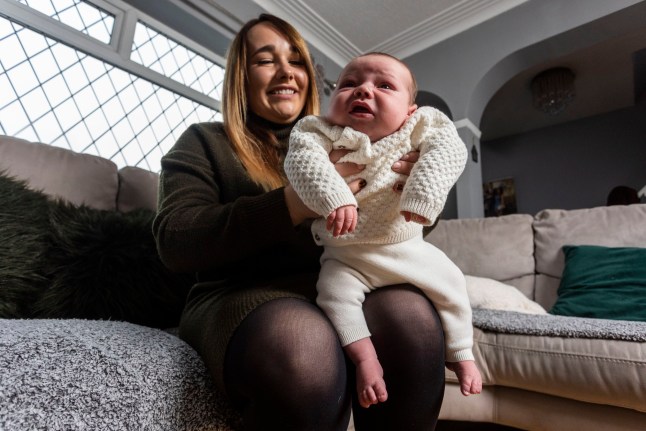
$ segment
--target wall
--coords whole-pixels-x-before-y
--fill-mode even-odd
[[[646,183],[646,102],[639,106],[517,135],[481,143],[483,182],[512,176],[515,182],[518,212],[533,214],[544,208],[576,209],[605,205],[608,192],[616,185],[626,185],[640,190]]]

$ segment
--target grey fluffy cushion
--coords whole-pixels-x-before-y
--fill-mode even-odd
[[[214,388],[203,364],[196,352],[178,338],[164,331],[123,322],[71,320],[0,320],[0,430],[146,430],[153,431],[192,430],[209,431],[230,430],[238,428],[239,417]]]

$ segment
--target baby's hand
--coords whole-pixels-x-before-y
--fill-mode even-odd
[[[326,228],[333,233],[334,238],[335,237],[353,232],[357,224],[358,215],[357,208],[353,205],[347,205],[338,208],[328,215],[327,220]]]
[[[424,217],[420,215],[412,213],[408,211],[401,211],[400,214],[404,217],[407,222],[413,221],[422,224],[428,224],[428,220]]]
[[[458,378],[462,394],[466,396],[473,394],[477,394],[481,393],[482,387],[482,379],[479,371],[474,361],[462,361],[458,362],[447,362],[446,364],[447,368],[455,372],[455,373]]]

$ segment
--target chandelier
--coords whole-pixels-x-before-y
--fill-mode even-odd
[[[563,111],[569,103],[573,101],[575,95],[574,86],[574,81],[575,75],[570,69],[561,67],[544,70],[532,79],[531,85],[534,107],[550,115],[557,115]]]

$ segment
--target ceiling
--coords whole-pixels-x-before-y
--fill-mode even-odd
[[[504,84],[490,100],[484,112],[481,122],[482,140],[489,140],[572,121],[633,106],[638,102],[646,101],[646,25],[644,28],[610,39],[579,51],[538,64],[520,72]],[[561,113],[556,116],[551,116],[533,108],[531,89],[532,78],[542,71],[554,67],[567,67],[575,73],[575,97],[571,104]]]
[[[355,55],[371,51],[384,51],[404,59],[526,2],[522,0],[374,0],[367,1],[346,0],[181,0],[206,15],[217,16],[220,23],[225,23],[232,35],[245,22],[263,12],[268,12],[284,18],[296,26],[309,42],[338,65],[342,66]],[[646,49],[646,26],[638,29],[560,58],[556,58],[520,71],[499,89],[489,102],[480,124],[483,140],[489,140],[633,106],[638,98],[635,90],[646,87],[646,66],[640,76],[636,76],[634,52]],[[575,74],[575,101],[559,116],[550,116],[537,111],[532,105],[530,86],[531,78],[543,70],[557,66],[571,67]],[[643,51],[642,64],[646,59]]]
[[[405,58],[525,2],[527,0],[432,0],[373,0],[369,2],[346,0],[253,0],[270,13],[289,18],[305,35],[308,40],[341,66],[358,54],[374,51],[386,52],[400,58]]]

